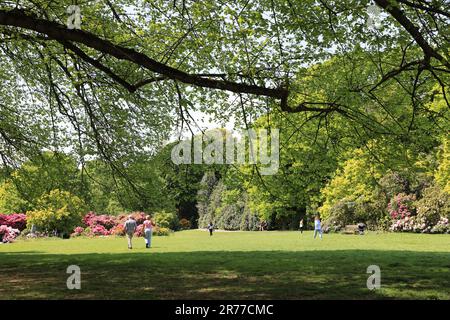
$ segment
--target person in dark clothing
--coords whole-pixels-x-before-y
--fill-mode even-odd
[[[214,226],[212,222],[210,222],[207,227],[207,228],[209,231],[211,237],[213,234]]]
[[[359,235],[364,235],[364,231],[366,227],[366,225],[365,224],[361,222],[362,223],[358,223],[357,228],[358,226]]]

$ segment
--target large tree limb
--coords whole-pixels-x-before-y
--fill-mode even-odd
[[[27,29],[44,34],[51,38],[60,42],[72,41],[86,46],[121,60],[126,60],[137,64],[153,72],[160,74],[167,78],[179,81],[184,83],[206,88],[225,90],[236,93],[244,93],[275,98],[281,100],[282,105],[287,103],[288,90],[281,88],[269,88],[260,86],[202,77],[194,74],[190,74],[154,60],[144,54],[131,49],[116,45],[91,33],[80,30],[71,30],[61,24],[31,16],[20,10],[0,10],[0,25],[11,26]]]
[[[439,52],[428,43],[421,33],[418,27],[411,22],[405,14],[399,7],[395,0],[374,0],[378,5],[384,9],[412,36],[416,43],[420,46],[426,57],[430,58],[434,58],[441,62],[445,66],[450,70],[450,62],[445,59]]]
[[[433,3],[429,3],[423,2],[425,4],[418,3],[406,0],[396,0],[399,2],[410,7],[411,7],[423,10],[428,12],[432,12],[441,15],[445,16],[449,18],[450,18],[450,13],[433,6]],[[423,5],[426,4],[428,5]]]

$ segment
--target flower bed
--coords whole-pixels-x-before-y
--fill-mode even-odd
[[[1,242],[5,243],[9,243],[14,241],[16,237],[20,234],[20,231],[19,230],[6,225],[0,225],[0,238]]]
[[[27,218],[25,214],[21,213],[14,213],[8,215],[4,214],[0,214],[0,225],[4,225],[10,227],[14,229],[19,229],[17,230],[23,231],[26,227],[27,222]]]
[[[125,229],[124,225],[126,220],[128,219],[128,215],[111,216],[107,215],[97,215],[93,212],[90,212],[83,217],[84,226],[79,226],[74,229],[71,235],[72,237],[83,236],[93,237],[94,236],[107,236],[111,235],[116,236],[125,236]],[[134,217],[137,224],[137,228],[134,234],[137,237],[144,237],[144,227],[143,223],[146,215],[144,212],[134,212],[130,214]],[[153,227],[153,235],[164,236],[170,234],[170,230],[166,228]]]
[[[93,212],[89,212],[89,213],[85,215],[83,219],[83,223],[87,226],[91,227],[91,228],[98,225],[103,227],[108,230],[114,227],[117,223],[117,217],[113,216],[105,215],[97,215]]]

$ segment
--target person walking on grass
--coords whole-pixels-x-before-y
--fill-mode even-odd
[[[207,227],[207,228],[209,231],[211,237],[213,234],[214,226],[212,222],[210,222]]]
[[[146,248],[151,248],[152,229],[155,225],[155,224],[151,218],[151,216],[147,214],[146,219],[143,223],[144,227],[144,231]]]
[[[317,234],[318,232],[321,240],[322,238],[322,233],[321,220],[319,216],[317,215],[314,220],[314,239],[316,238]]]
[[[137,224],[132,215],[129,215],[124,225],[128,243],[128,249],[132,249],[132,240],[134,233],[135,232],[137,228]]]
[[[299,223],[299,229],[302,235],[303,231],[303,227],[304,225],[303,218],[302,218]]]

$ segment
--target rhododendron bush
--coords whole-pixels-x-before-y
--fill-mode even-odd
[[[450,233],[450,228],[449,219],[445,217],[441,217],[437,224],[431,229],[431,233]]]
[[[14,229],[17,229],[21,231],[25,229],[26,228],[27,218],[25,214],[21,213],[15,213],[7,215],[5,214],[0,214],[0,225],[5,225],[10,227]]]
[[[393,198],[388,205],[388,211],[390,215],[393,219],[403,219],[410,216],[415,215],[415,207],[414,202],[416,199],[414,195],[407,195],[403,193],[400,193]]]
[[[20,231],[17,229],[10,227],[6,225],[0,225],[0,238],[1,242],[6,243],[13,242],[16,237],[20,234]]]
[[[110,230],[110,234],[112,235],[119,236],[125,236],[125,228],[123,224],[119,224],[115,226]]]
[[[70,235],[73,236],[81,236],[83,233],[85,229],[82,227],[77,227],[73,230],[75,231]]]
[[[430,232],[432,227],[427,223],[426,219],[420,218],[416,216],[406,216],[405,218],[394,221],[390,229],[391,231],[400,232],[417,232],[426,233]]]
[[[134,234],[134,236],[141,237],[145,236],[144,235],[144,226],[145,225],[141,224],[139,225],[138,225]]]
[[[97,215],[93,212],[90,212],[83,217],[83,222],[86,226],[93,227],[97,225],[103,226],[105,228],[109,230],[110,229],[114,227],[117,223],[117,217],[108,215]]]
[[[107,230],[104,226],[100,225],[97,225],[93,227],[92,226],[91,231],[92,235],[99,236],[106,236],[110,234],[109,230]]]
[[[125,236],[125,228],[124,226],[125,222],[128,218],[129,214],[123,214],[118,216],[104,215],[98,215],[94,212],[89,212],[82,219],[84,226],[79,226],[74,229],[71,236],[107,236],[111,235],[118,236]],[[143,223],[147,214],[143,212],[134,212],[131,213],[137,224],[137,228],[134,236],[140,237],[144,236],[144,228]],[[158,228],[154,228],[154,233],[158,235]],[[163,234],[168,234],[168,232],[163,232]]]
[[[432,233],[449,233],[449,221],[448,217],[450,205],[450,196],[435,186],[432,186],[424,190],[422,199],[416,201],[415,195],[407,195],[403,193],[396,195],[390,202],[387,209],[393,221],[390,230],[396,232],[409,232]]]

